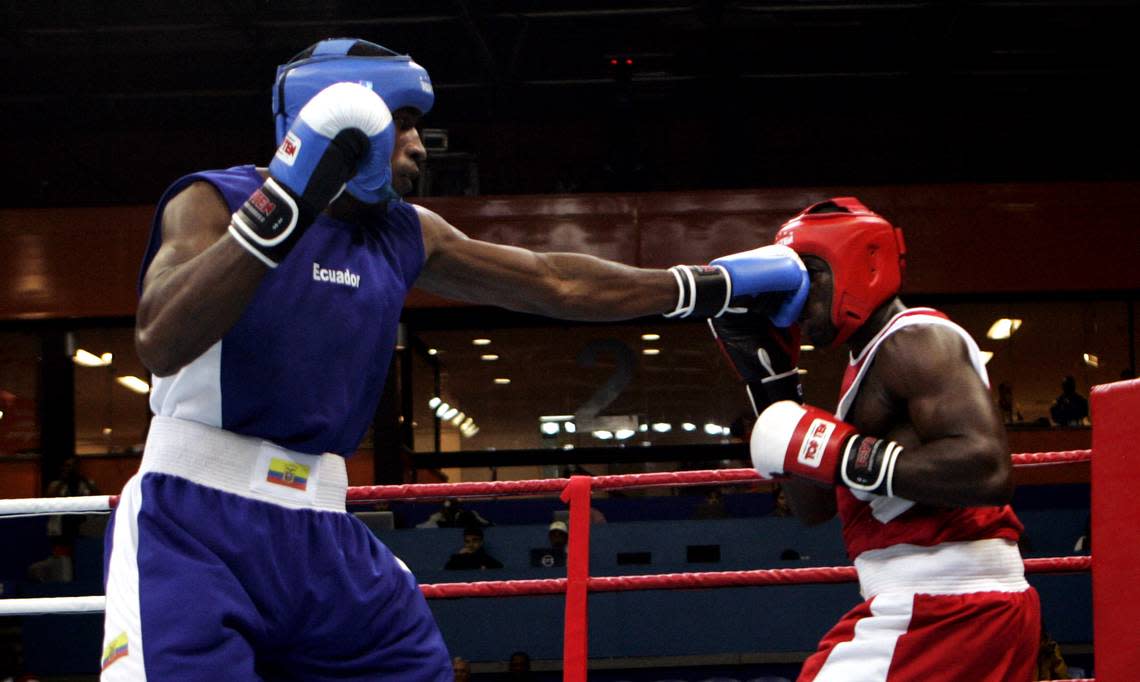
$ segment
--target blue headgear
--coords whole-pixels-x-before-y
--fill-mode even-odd
[[[391,111],[410,106],[425,114],[430,110],[434,101],[434,93],[428,72],[407,55],[401,55],[371,42],[350,38],[322,40],[313,47],[311,55],[303,59],[295,59],[278,67],[273,96],[273,108],[276,121],[276,143],[280,145],[287,131],[301,109],[309,100],[326,87],[338,82],[355,82],[369,87],[381,97]],[[348,55],[349,50],[357,44],[369,45],[382,54],[366,55]]]

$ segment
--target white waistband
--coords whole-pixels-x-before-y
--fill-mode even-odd
[[[855,560],[862,595],[866,599],[885,592],[904,592],[930,594],[960,594],[991,591],[1010,592],[1024,591],[1029,587],[1024,577],[1024,565],[1015,542],[1003,539],[986,539],[966,542],[949,542],[929,547],[901,544],[882,549],[863,552]]]
[[[237,434],[195,422],[166,417],[157,416],[152,418],[139,473],[151,472],[174,475],[203,485],[247,498],[291,508],[310,508],[344,512],[348,475],[343,457],[334,454],[312,455],[293,452],[267,441]]]

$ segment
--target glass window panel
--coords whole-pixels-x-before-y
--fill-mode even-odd
[[[109,366],[87,367],[77,364],[74,372],[75,392],[76,454],[89,454],[140,451],[145,438],[149,418],[148,395],[137,393],[119,383],[118,377],[134,376],[150,384],[151,377],[135,354],[133,328],[127,327],[111,328],[81,328],[73,332],[75,350],[83,349],[96,356],[111,352],[112,360]]]
[[[36,406],[38,387],[39,356],[41,352],[41,340],[37,334],[18,332],[1,332],[0,337],[0,413],[0,456],[39,451],[40,443],[40,429]]]
[[[441,451],[452,451],[679,445],[733,442],[732,437],[706,431],[707,423],[730,428],[734,421],[750,422],[750,409],[739,381],[714,343],[704,323],[684,323],[542,326],[420,331],[413,373],[415,451],[428,452],[435,450],[435,409],[427,401],[435,396],[473,420],[480,432],[468,438],[449,420],[441,421]],[[1129,317],[1129,301],[1039,301],[942,303],[937,306],[965,328],[992,357],[987,367],[995,397],[1002,382],[1012,386],[1018,421],[1027,424],[1046,420],[1064,375],[1073,375],[1079,392],[1087,397],[1091,386],[1117,380],[1130,361],[1129,341],[1136,342],[1135,320]],[[804,352],[800,360],[807,402],[833,410],[848,356],[845,349],[815,349]],[[561,467],[551,466],[464,473],[468,480],[556,475]],[[990,325],[1001,316],[1022,319],[1022,326],[1009,340],[986,339]],[[609,427],[583,428],[573,416],[591,405],[599,408],[600,422],[612,417]],[[685,467],[684,461],[615,466],[608,470],[667,470]],[[593,431],[608,431],[613,437],[601,439]],[[659,334],[659,339],[645,340],[643,334]],[[478,338],[490,339],[487,345],[475,345]]]

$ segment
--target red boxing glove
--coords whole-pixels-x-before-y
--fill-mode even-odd
[[[854,490],[893,497],[892,481],[896,460],[903,447],[892,441],[859,434],[853,426],[839,420],[824,410],[810,406],[803,406],[791,401],[780,401],[767,408],[759,417],[752,431],[750,449],[754,467],[762,476],[771,477],[790,475],[811,480],[831,486],[840,483]]]

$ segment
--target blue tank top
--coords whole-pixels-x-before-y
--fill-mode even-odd
[[[196,421],[244,435],[260,437],[297,452],[351,454],[359,446],[379,401],[396,341],[398,322],[406,294],[421,270],[425,255],[419,218],[411,205],[394,199],[382,220],[363,226],[320,215],[279,267],[267,273],[240,319],[219,342],[174,375],[154,379],[149,403],[154,414]],[[235,211],[264,180],[253,165],[197,173],[181,178],[166,191],[158,205],[142,270],[143,274],[161,245],[161,215],[168,200],[196,180],[210,183],[220,192],[231,211]]]

